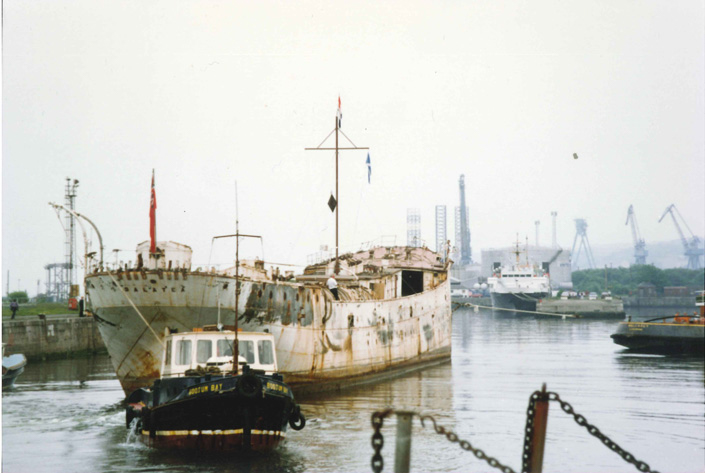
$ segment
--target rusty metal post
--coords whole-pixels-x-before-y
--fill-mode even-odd
[[[546,391],[546,384],[544,383],[539,397],[535,405],[535,414],[533,424],[533,429],[530,444],[530,448],[531,462],[529,470],[530,473],[541,473],[543,461],[547,424],[549,405],[548,395]]]
[[[411,428],[413,412],[407,411],[396,411],[397,417],[396,449],[395,452],[395,473],[409,473],[410,469]]]

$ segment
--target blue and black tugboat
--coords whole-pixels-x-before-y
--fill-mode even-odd
[[[183,449],[205,451],[268,451],[277,447],[286,436],[287,426],[300,431],[305,425],[305,419],[294,399],[293,393],[278,374],[273,336],[268,333],[221,331],[214,328],[181,333],[170,333],[165,336],[161,376],[149,389],[141,388],[127,397],[126,421],[128,428],[134,429],[141,441],[150,447]],[[235,357],[239,360],[237,368],[233,370]]]
[[[705,352],[705,292],[701,291],[696,296],[696,304],[699,308],[699,313],[695,313],[691,316],[686,314],[655,318],[641,322],[622,322],[615,333],[610,336],[614,342],[635,351],[649,353],[669,354],[673,353],[690,354],[701,354]]]

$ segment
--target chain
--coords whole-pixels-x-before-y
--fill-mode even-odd
[[[474,448],[468,441],[459,439],[459,437],[452,431],[446,429],[442,426],[437,425],[436,421],[431,415],[420,416],[422,427],[425,427],[424,420],[428,419],[433,423],[433,427],[437,434],[444,435],[451,442],[458,443],[461,448],[474,454],[478,459],[486,461],[491,466],[500,470],[505,473],[516,473],[513,469],[500,463],[499,461],[494,458],[489,456],[482,450],[478,448]]]
[[[586,428],[589,433],[598,439],[611,450],[618,454],[627,462],[636,466],[639,471],[649,473],[659,473],[655,470],[652,470],[648,464],[638,460],[630,453],[621,448],[618,444],[605,435],[595,426],[589,423],[584,416],[575,412],[573,407],[568,402],[561,400],[559,395],[553,392],[535,391],[530,397],[526,421],[524,445],[522,457],[522,473],[530,471],[531,457],[531,440],[533,433],[536,402],[541,399],[558,402],[562,410],[573,417],[577,424]],[[487,455],[483,450],[473,447],[468,441],[459,439],[456,433],[437,424],[435,419],[429,415],[420,416],[421,426],[425,427],[424,420],[430,420],[436,433],[443,435],[452,443],[458,443],[461,448],[474,454],[478,459],[486,461],[489,465],[500,470],[504,473],[516,473],[513,469],[502,464],[494,458]],[[372,458],[372,466],[374,473],[381,473],[384,464],[381,452],[384,442],[381,430],[384,418],[393,413],[393,408],[373,413],[372,418],[372,423],[374,431],[372,438],[372,444],[374,451]]]
[[[606,446],[611,450],[618,454],[627,462],[636,466],[639,471],[643,472],[658,473],[657,471],[651,469],[647,463],[638,460],[630,453],[626,451],[604,434],[596,427],[588,422],[585,417],[575,412],[573,408],[568,402],[561,400],[558,394],[553,392],[548,392],[549,400],[554,400],[559,402],[562,410],[573,417],[577,424],[586,428],[590,434],[597,438]]]
[[[535,406],[536,402],[541,394],[541,391],[535,391],[530,397],[529,404],[527,412],[524,443],[522,455],[522,473],[526,473],[530,471],[531,457],[531,440],[534,428]]]
[[[372,444],[374,452],[372,457],[371,464],[374,473],[379,473],[383,470],[384,462],[381,453],[384,441],[381,431],[384,418],[394,412],[393,409],[385,409],[387,410],[374,412],[372,415],[372,424],[374,432],[372,436]]]

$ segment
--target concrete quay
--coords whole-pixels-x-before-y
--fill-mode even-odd
[[[547,299],[537,303],[537,311],[560,314],[573,314],[578,315],[583,318],[625,318],[624,306],[621,300],[617,299],[610,300],[596,299],[598,300],[578,299]]]
[[[42,360],[54,358],[67,358],[107,352],[96,323],[92,317],[79,317],[75,315],[48,315],[43,318],[36,316],[22,316],[12,320],[8,317],[3,317],[2,328],[2,342],[5,346],[6,353],[22,353],[29,360]]]

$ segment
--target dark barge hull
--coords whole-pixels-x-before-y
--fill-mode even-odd
[[[150,447],[161,449],[181,449],[213,452],[268,451],[277,447],[286,436],[287,425],[296,407],[291,393],[283,383],[262,378],[255,388],[248,391],[240,388],[239,377],[187,379],[181,378],[161,380],[157,389],[136,391],[128,400],[131,406],[141,397],[146,402],[156,392],[156,397],[162,397],[164,391],[174,391],[174,384],[181,383],[185,386],[181,394],[152,408],[145,407],[138,415],[139,421],[137,428],[140,440]]]
[[[537,304],[539,300],[548,296],[548,293],[530,293],[532,294],[522,293],[517,294],[509,293],[498,293],[492,292],[491,295],[492,303],[493,307],[512,310],[530,311],[535,312],[537,308]]]
[[[701,324],[671,323],[656,323],[622,322],[616,332],[610,336],[615,343],[626,347],[636,352],[664,354],[705,354],[705,325]]]

